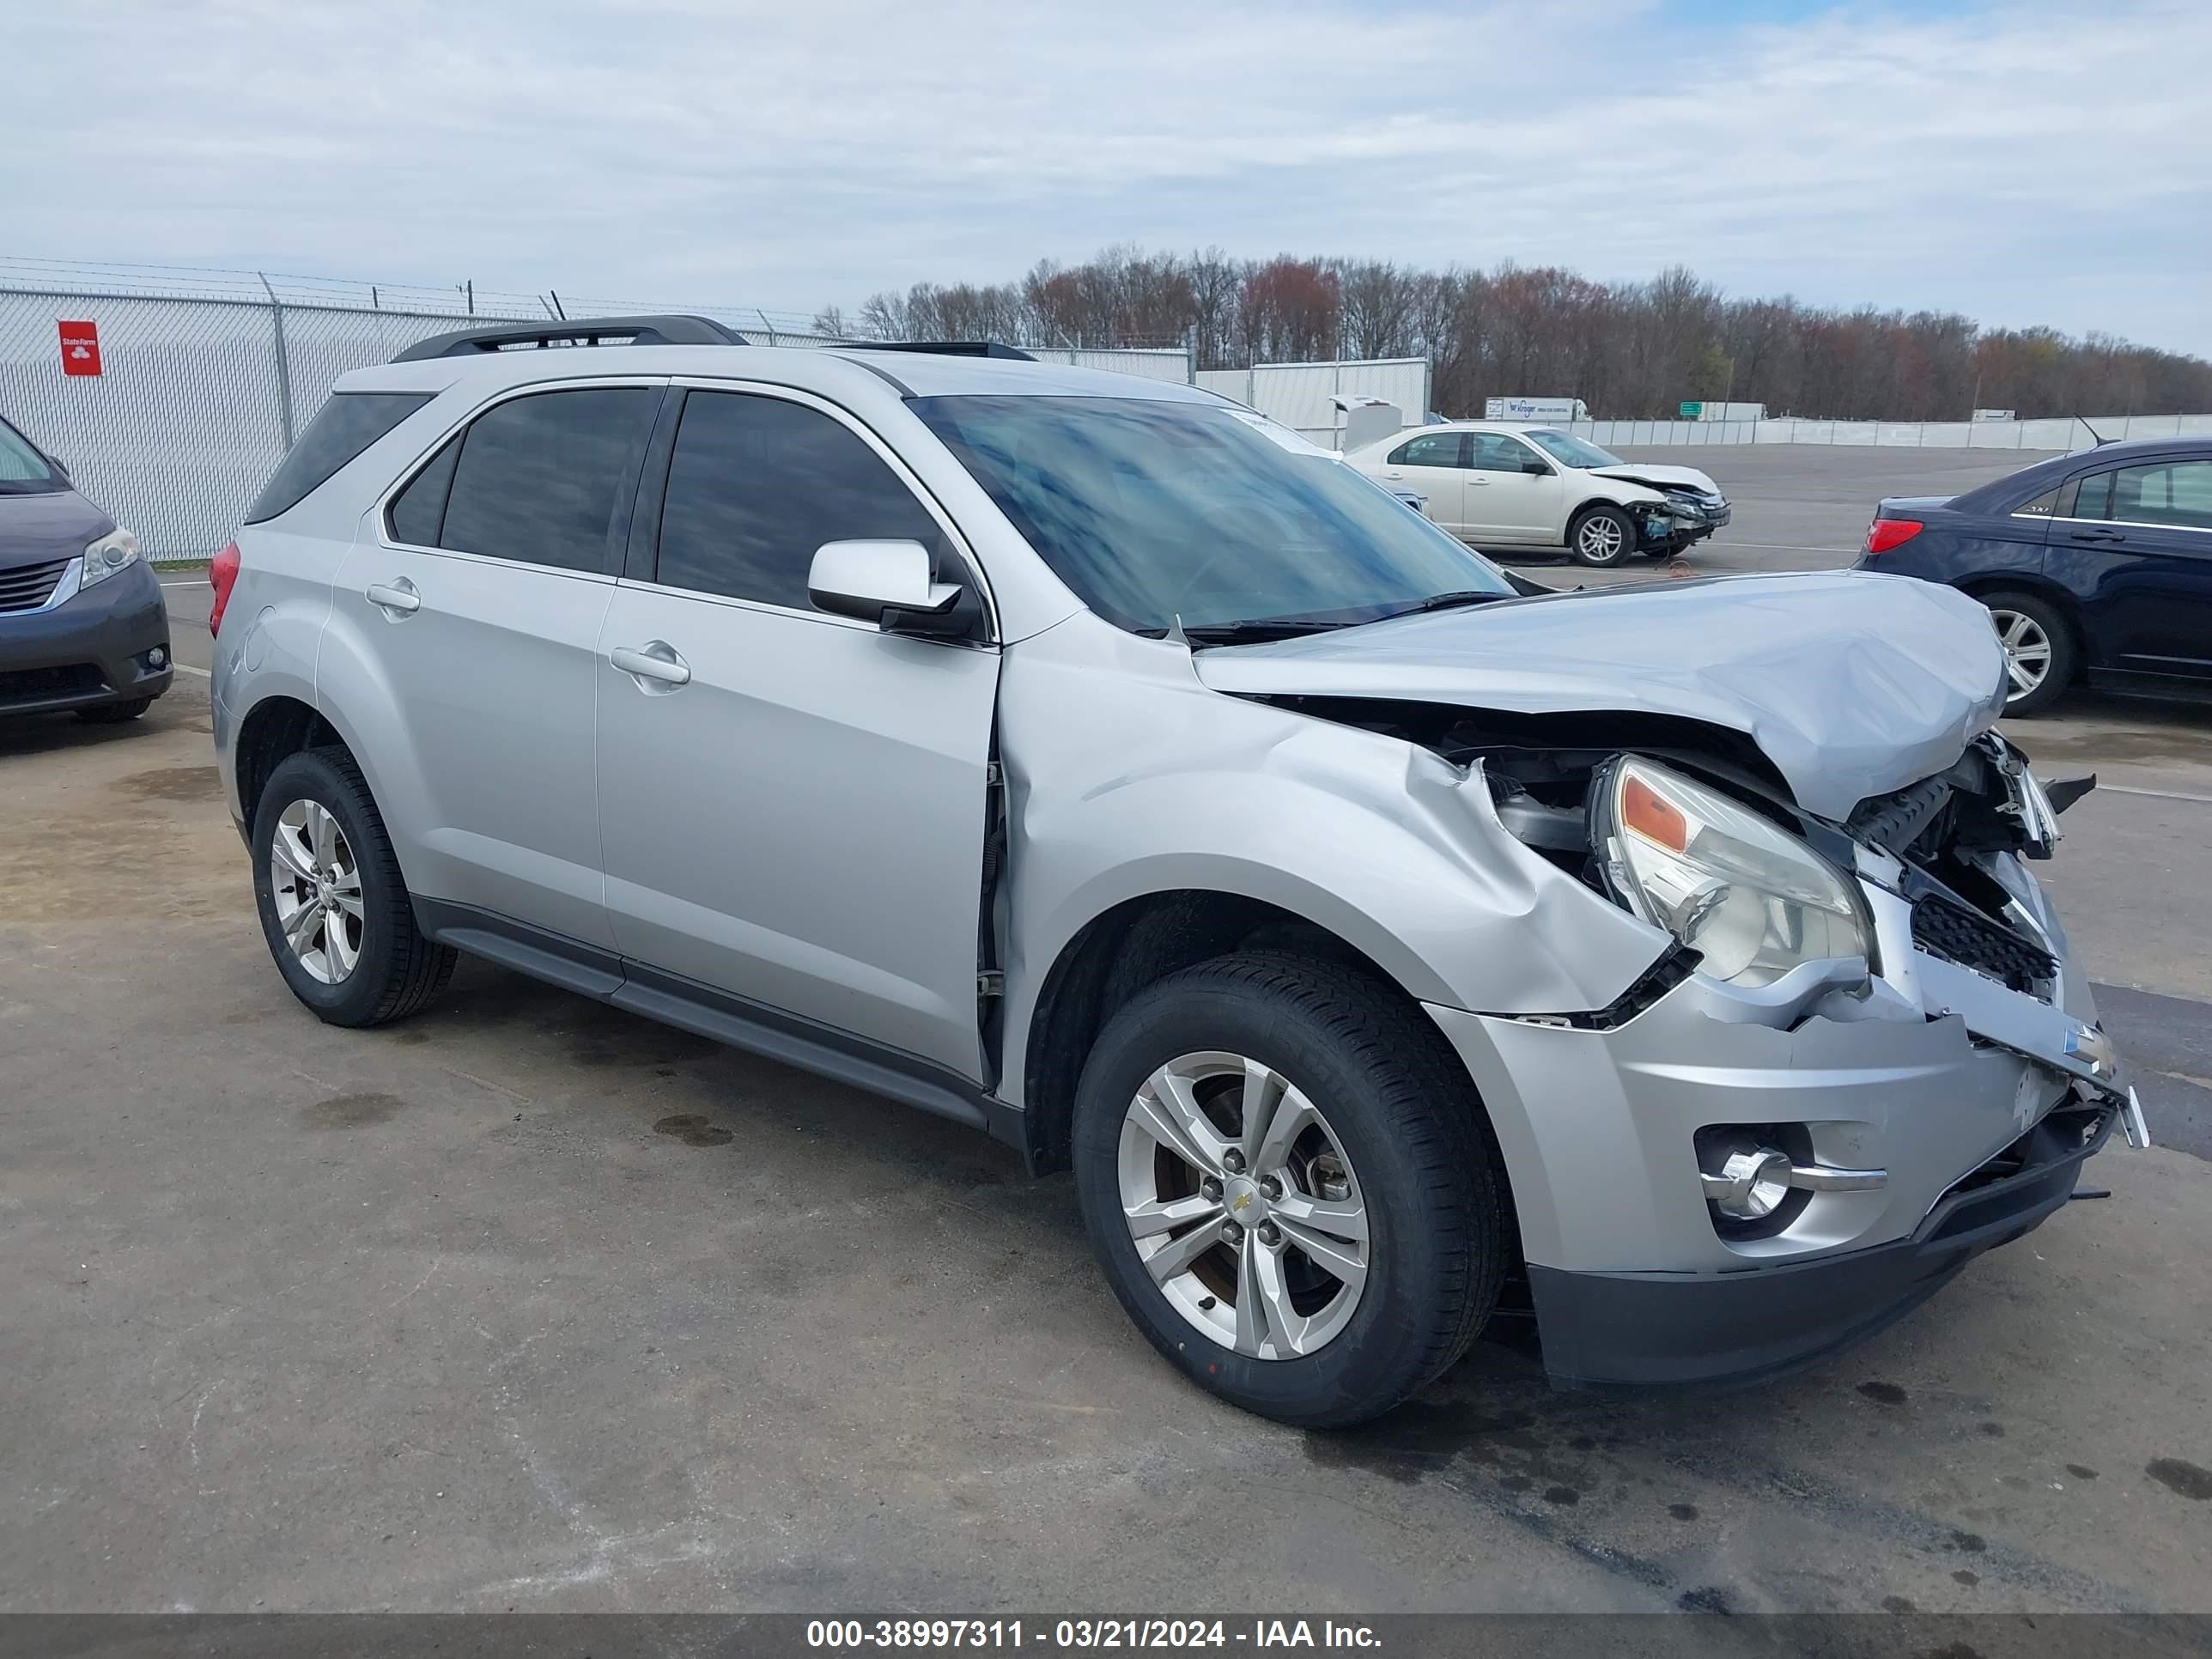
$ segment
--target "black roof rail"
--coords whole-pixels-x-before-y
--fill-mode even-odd
[[[927,342],[923,341],[860,342],[841,342],[842,349],[891,351],[995,358],[1030,362],[1037,361],[1028,352],[1000,343],[987,341]]]
[[[615,344],[743,345],[748,343],[737,331],[703,315],[668,314],[484,325],[434,336],[412,344],[390,361],[402,362],[495,352],[510,348]]]

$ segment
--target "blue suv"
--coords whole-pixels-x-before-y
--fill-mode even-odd
[[[2118,693],[2185,697],[2212,696],[2212,438],[2118,442],[2046,461],[1958,497],[1889,498],[1881,501],[1856,568],[1911,575],[1956,586],[1987,605],[2005,647],[2009,678],[2007,714],[2042,713],[2077,680]]]

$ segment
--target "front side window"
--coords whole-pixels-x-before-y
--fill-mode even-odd
[[[951,395],[915,399],[908,405],[952,452],[1053,570],[1097,614],[1133,632],[1261,621],[1307,621],[1328,626],[1372,620],[1446,593],[1511,594],[1510,586],[1493,566],[1343,462],[1309,447],[1291,448],[1224,406],[1139,398]]]
[[[825,542],[849,539],[915,539],[941,555],[939,526],[884,460],[852,430],[817,410],[769,396],[692,391],[687,396],[672,453],[662,513],[655,578],[660,584],[801,610],[811,609],[807,582],[814,553]]]
[[[1623,465],[1620,458],[1600,447],[1556,430],[1530,428],[1523,435],[1554,459],[1569,467],[1588,469]]]
[[[610,544],[615,516],[636,464],[661,394],[657,388],[587,387],[520,396],[492,407],[470,424],[462,438],[436,543],[441,548],[572,570],[599,573],[611,568]]]
[[[290,509],[432,398],[430,393],[348,392],[332,394],[313,418],[244,517],[250,525],[272,519]]]
[[[27,494],[51,493],[64,487],[39,451],[4,421],[0,421],[0,494]]]
[[[1513,437],[1497,434],[1477,434],[1474,435],[1473,457],[1470,464],[1474,470],[1496,472],[1517,473],[1525,471],[1537,459],[1531,448]]]
[[[1390,465],[1453,468],[1462,467],[1465,434],[1458,433],[1425,434],[1410,441],[1391,453],[1388,459]]]
[[[2212,461],[2196,461],[2122,468],[2112,475],[2112,488],[2109,517],[2115,520],[2175,528],[2212,530]]]

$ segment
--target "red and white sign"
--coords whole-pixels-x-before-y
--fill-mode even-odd
[[[99,376],[102,371],[96,322],[61,320],[58,322],[63,371],[68,376]]]

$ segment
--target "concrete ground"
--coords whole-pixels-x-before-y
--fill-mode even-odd
[[[1739,1394],[1681,1399],[1554,1395],[1521,1346],[1492,1340],[1414,1404],[1358,1434],[1305,1435],[1221,1408],[1172,1377],[1124,1319],[1091,1266],[1067,1180],[1027,1181],[1011,1154],[962,1129],[477,964],[422,1018],[372,1034],[319,1025],[283,990],[255,926],[244,854],[216,793],[204,681],[188,676],[143,722],[111,731],[40,720],[0,730],[0,1610],[337,1608],[884,1610],[1503,1609],[2212,1610],[2212,1167],[2208,1167],[2212,712],[2085,700],[2019,733],[2050,773],[2100,772],[2049,871],[2167,1146],[2106,1153],[2090,1176],[2114,1191],[1985,1259],[1889,1333],[1805,1376]],[[1872,495],[1941,489],[1900,461],[1866,485],[1780,481],[1769,512],[1715,455],[1747,524],[1771,540],[1848,550]],[[205,664],[185,620],[206,590],[175,588],[180,660]]]

